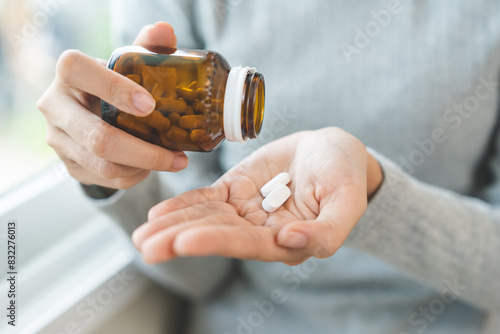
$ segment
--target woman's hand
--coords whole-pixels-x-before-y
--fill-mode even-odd
[[[263,146],[224,175],[210,187],[193,190],[158,204],[150,210],[148,221],[134,232],[133,241],[147,262],[154,263],[169,260],[179,256],[200,256],[219,255],[229,257],[267,261],[280,261],[291,265],[300,263],[312,256],[323,258],[330,256],[341,246],[366,209],[368,197],[378,188],[383,178],[381,168],[372,156],[368,154],[364,145],[353,136],[337,128],[326,128],[322,130],[296,133]],[[262,210],[260,188],[276,175],[282,172],[288,172],[292,180],[289,185],[292,195],[284,205],[272,214]]]
[[[100,97],[121,110],[133,115],[144,116],[152,112],[155,106],[155,100],[146,89],[123,76],[109,69],[101,62],[75,50],[70,50],[63,53],[57,62],[56,78],[38,102],[38,107],[47,118],[47,142],[64,162],[69,173],[83,184],[94,184],[112,188],[128,188],[140,182],[148,176],[150,170],[177,171],[184,169],[188,162],[185,153],[170,151],[139,139],[104,122],[100,117]],[[172,27],[166,23],[157,23],[143,28],[134,43],[148,48],[159,47],[176,48],[176,39]]]

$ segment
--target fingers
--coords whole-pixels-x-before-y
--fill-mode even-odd
[[[146,142],[113,127],[99,118],[99,98],[132,115],[143,116],[155,109],[155,100],[146,89],[123,76],[107,68],[101,60],[96,60],[76,50],[68,50],[62,54],[57,63],[56,79],[36,104],[47,119],[49,129],[47,141],[65,163],[71,175],[84,183],[90,183],[117,188],[127,188],[147,177],[148,170],[177,171],[186,168],[188,163],[186,155],[182,152],[173,152]],[[137,43],[147,47],[155,45],[170,48],[176,48],[176,38],[171,25],[164,23],[159,23],[153,26],[146,27],[138,36]]]
[[[167,214],[162,215],[155,219],[151,220],[137,228],[132,235],[133,242],[137,249],[141,249],[143,242],[154,234],[171,226],[181,223],[195,220],[203,217],[212,215],[213,213],[222,214],[236,214],[234,207],[224,202],[203,202],[205,203],[195,205],[181,209],[173,211]]]
[[[223,224],[229,224],[230,220],[224,215],[219,215],[215,216],[211,216],[207,219],[190,221],[183,224],[173,226],[159,231],[148,238],[142,243],[140,250],[144,260],[148,263],[155,263],[167,261],[177,257],[176,252],[173,247],[174,242],[178,234],[185,230],[193,228],[197,228],[208,224],[212,226]]]
[[[173,245],[173,250],[177,256],[210,256],[215,255],[235,258],[247,260],[253,260],[271,262],[279,261],[289,264],[297,264],[302,262],[309,257],[300,251],[284,248],[276,244],[276,236],[279,230],[262,226],[256,226],[252,225],[246,226],[222,225],[212,226],[204,225],[196,228],[186,229],[178,234]]]
[[[145,116],[154,110],[156,103],[154,99],[147,90],[134,82],[102,65],[99,61],[76,50],[66,50],[60,57],[57,64],[56,74],[56,78],[62,82],[65,86],[78,89],[100,98],[111,104],[121,110],[128,113],[139,116]]]
[[[218,193],[214,187],[205,188],[203,192],[193,191],[186,193],[182,201],[170,201],[162,209],[174,211],[152,224],[141,227],[134,238],[147,262],[154,263],[169,260],[178,256],[205,256],[214,255],[263,261],[279,261],[289,264],[297,264],[312,256],[323,258],[330,256],[342,245],[352,229],[366,209],[366,194],[362,185],[343,186],[329,199],[325,199],[326,204],[322,205],[320,214],[315,221],[298,221],[285,224],[282,229],[255,225],[238,215],[236,211],[227,209],[227,213],[221,213],[227,203],[217,204],[207,211],[199,209],[209,205],[206,200]],[[192,200],[201,201],[202,205],[195,205],[176,212],[176,208],[190,205]]]
[[[83,147],[72,140],[72,138],[64,132],[59,129],[49,126],[47,132],[47,142],[57,153],[61,154],[61,158],[71,163],[77,164],[92,172],[97,172],[97,175],[103,178],[108,179],[115,178],[121,176],[132,176],[142,171],[142,169],[123,165],[102,159],[92,154]]]
[[[134,44],[142,46],[149,50],[156,49],[160,47],[176,49],[177,39],[174,33],[174,31],[171,25],[165,22],[159,22],[155,24],[143,27],[143,28],[135,39]]]
[[[168,171],[178,171],[185,168],[188,163],[186,155],[182,152],[175,152],[146,142],[110,125],[75,101],[69,96],[62,93],[55,87],[53,92],[49,93],[47,98],[42,100],[39,107],[47,118],[49,126],[54,126],[60,129],[71,137],[75,144],[67,143],[72,146],[78,144],[91,154],[99,158],[123,165],[149,170]],[[54,145],[59,139],[48,136],[47,141],[57,152],[58,146]],[[59,155],[64,155],[59,146]],[[51,96],[58,96],[58,99],[51,99]],[[94,174],[99,174],[97,170],[93,169]]]
[[[175,197],[162,202],[151,208],[148,214],[148,221],[154,220],[170,212],[182,209],[201,203],[209,201],[214,201],[227,202],[228,194],[228,190],[225,184],[221,183],[217,183],[217,185],[197,189],[189,191]]]
[[[361,184],[341,187],[332,197],[333,198],[320,208],[320,214],[316,220],[302,221],[293,222],[288,224],[281,229],[278,235],[278,244],[284,247],[301,250],[312,256],[319,258],[325,258],[334,254],[345,241],[350,232],[364,213],[367,205],[366,191]]]
[[[49,125],[48,130],[48,137],[47,141],[54,149],[64,163],[70,175],[82,183],[87,185],[94,184],[116,189],[127,189],[144,180],[149,174],[149,170],[140,169],[122,165],[98,158],[91,154],[72,140],[67,134]]]
[[[278,231],[271,228],[253,225],[237,215],[231,214],[219,214],[191,221],[164,229],[152,235],[143,242],[140,250],[145,261],[149,263],[156,263],[170,260],[179,256],[210,256],[215,255],[243,259],[250,259],[264,261],[280,261],[292,263],[298,263],[308,258],[302,252],[281,247],[275,242]]]

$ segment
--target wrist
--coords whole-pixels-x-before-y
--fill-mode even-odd
[[[384,178],[384,175],[381,167],[377,160],[369,153],[367,151],[367,197],[370,199],[376,192],[381,185]]]

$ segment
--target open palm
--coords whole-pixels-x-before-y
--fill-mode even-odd
[[[289,264],[298,264],[313,256],[322,258],[332,255],[343,243],[365,210],[367,201],[367,149],[354,137],[339,129],[326,128],[322,130],[296,133],[265,145],[225,174],[211,186],[190,191],[162,202],[150,210],[148,221],[134,232],[133,241],[147,262],[155,263],[181,256],[201,256],[218,255],[243,259],[251,259],[265,261],[279,261]],[[284,205],[273,213],[266,212],[261,205],[263,199],[259,189],[280,172],[288,172],[292,179],[289,185],[292,195]]]

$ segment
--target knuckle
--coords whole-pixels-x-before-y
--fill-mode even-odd
[[[45,141],[47,145],[53,148],[55,148],[55,146],[57,142],[54,137],[55,137],[52,131],[47,131],[46,138],[45,136]]]
[[[65,146],[64,144],[63,146],[63,139],[60,132],[56,129],[51,126],[49,126],[48,125],[46,134],[45,139],[46,144],[56,151],[57,154],[61,156],[62,152],[66,152],[67,150]],[[65,156],[65,154],[62,155]]]
[[[37,100],[36,105],[37,109],[43,114],[45,115],[47,110],[46,106],[46,102],[45,95],[47,94],[44,94]]]
[[[154,149],[150,151],[148,159],[148,163],[149,169],[154,170],[161,170],[164,164],[164,155],[161,151]]]
[[[77,163],[69,159],[64,161],[64,164],[69,175],[73,178],[79,180],[81,180],[81,177],[78,166],[79,167]]]
[[[120,174],[119,167],[114,163],[100,159],[99,158],[98,167],[98,172],[100,176],[106,179],[113,179],[118,178],[119,180]]]
[[[115,144],[115,138],[113,135],[111,127],[107,123],[99,122],[89,131],[86,137],[87,139],[87,147],[89,151],[96,156],[102,158],[106,157],[113,151]]]
[[[114,179],[115,188],[118,189],[128,189],[135,185],[136,183],[134,178],[130,177],[119,177]]]
[[[74,124],[74,118],[72,117],[57,117],[57,116],[49,121],[56,127],[67,133],[67,129],[71,129]]]
[[[71,170],[75,170],[79,168],[80,166],[75,160],[68,158],[66,159],[64,159],[64,163],[69,173],[70,171]]]
[[[117,106],[121,106],[125,105],[124,101],[122,101],[120,97],[120,93],[121,89],[123,89],[121,86],[121,80],[118,79],[120,78],[111,78],[105,86],[105,89],[104,93],[106,97],[105,99],[109,101],[113,104]]]
[[[78,180],[79,179],[77,174],[75,170],[68,167],[66,167],[67,170],[69,175],[73,178]]]
[[[72,49],[64,51],[58,59],[56,66],[56,73],[62,82],[66,84],[70,83],[71,76],[82,54],[82,51]]]

